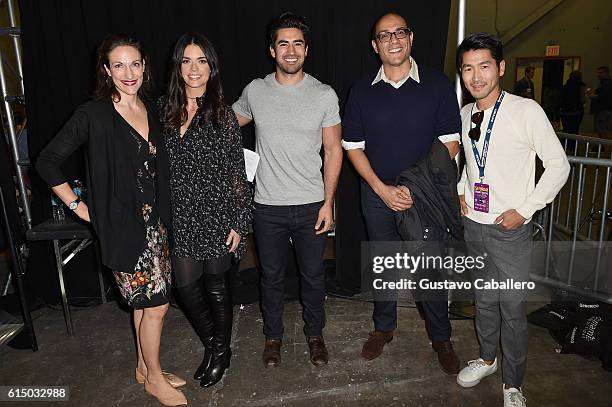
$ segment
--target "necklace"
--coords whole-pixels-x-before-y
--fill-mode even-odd
[[[196,99],[205,97],[204,96],[204,94],[203,94],[200,96],[192,97],[186,96],[187,99],[195,100]]]

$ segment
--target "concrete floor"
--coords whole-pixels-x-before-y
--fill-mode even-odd
[[[162,340],[162,367],[189,380],[184,390],[191,406],[485,406],[502,406],[501,371],[471,389],[460,388],[453,377],[446,376],[440,371],[416,309],[403,307],[399,311],[399,330],[380,358],[369,362],[358,357],[361,347],[371,328],[371,304],[334,298],[327,298],[328,321],[325,336],[331,359],[329,365],[317,369],[308,362],[308,351],[302,331],[301,309],[298,303],[287,304],[285,311],[286,336],[284,341],[282,365],[274,369],[265,369],[260,360],[263,341],[261,333],[262,320],[256,304],[235,308],[232,366],[222,381],[211,389],[202,389],[190,378],[202,355],[200,343],[180,310],[170,308]],[[46,404],[62,406],[159,406],[157,402],[143,391],[143,386],[135,383],[133,377],[135,363],[129,314],[119,309],[115,302],[86,309],[73,308],[75,337],[67,338],[61,311],[47,308],[34,313],[40,350],[36,352],[0,347],[0,384],[5,385],[69,385],[71,402]],[[530,326],[529,359],[524,389],[529,406],[608,406],[612,375],[602,369],[599,362],[589,361],[574,355],[560,355],[555,352],[556,344],[544,329]],[[463,365],[478,354],[472,320],[454,320],[453,342]],[[18,406],[40,406],[46,403],[22,403]]]

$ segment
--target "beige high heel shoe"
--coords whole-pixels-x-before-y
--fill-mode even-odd
[[[145,380],[144,387],[145,392],[155,397],[163,406],[170,407],[181,407],[189,405],[183,392],[177,389],[174,389],[177,394],[166,396],[155,394],[151,386],[149,381]]]
[[[162,374],[169,384],[174,388],[178,388],[186,385],[186,381],[182,378],[172,373],[162,371]],[[137,383],[141,384],[145,384],[145,376],[136,369],[135,372],[135,378]]]

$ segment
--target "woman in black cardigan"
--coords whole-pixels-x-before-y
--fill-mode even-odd
[[[59,198],[83,220],[91,221],[100,243],[103,263],[112,270],[122,296],[133,309],[138,355],[136,380],[144,385],[146,391],[153,395],[164,405],[172,406],[188,404],[184,394],[175,388],[185,384],[184,379],[161,371],[159,357],[160,339],[170,291],[170,268],[167,230],[160,218],[161,209],[156,203],[156,158],[161,130],[157,118],[142,100],[150,86],[150,68],[145,66],[147,58],[141,43],[125,35],[111,33],[103,42],[98,50],[96,99],[79,107],[57,135],[40,154],[37,163],[37,170]],[[89,164],[88,179],[89,206],[78,199],[70,187],[59,166],[78,148],[86,143]]]
[[[167,171],[160,165],[159,175],[169,174],[169,185],[166,192],[170,198],[172,211],[172,259],[177,289],[180,299],[204,346],[204,358],[194,375],[202,387],[211,386],[220,380],[229,364],[231,355],[230,340],[232,325],[232,307],[227,276],[232,263],[246,252],[245,238],[251,217],[251,194],[246,178],[241,132],[235,114],[224,102],[216,52],[210,42],[200,34],[184,34],[175,45],[169,88],[166,96],[161,98],[159,104],[165,144],[169,159]]]

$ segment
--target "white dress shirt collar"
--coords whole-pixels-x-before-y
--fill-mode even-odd
[[[418,83],[420,83],[418,68],[416,61],[410,56],[411,68],[407,76],[399,81],[398,82],[394,82],[387,78],[382,64],[376,76],[370,85],[374,85],[382,80],[383,81],[391,85],[397,89],[401,87],[409,78],[411,78]]]

